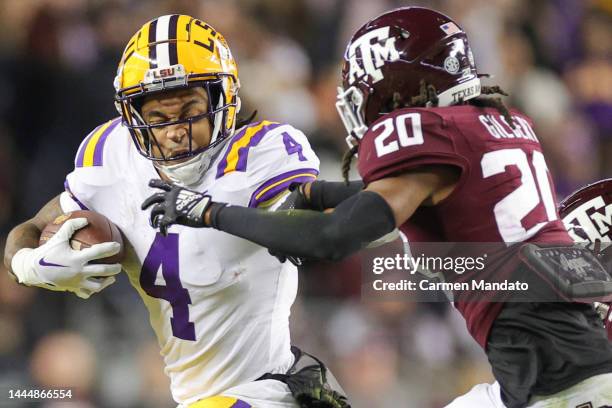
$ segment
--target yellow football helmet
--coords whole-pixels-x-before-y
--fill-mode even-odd
[[[176,160],[195,156],[212,149],[233,133],[240,104],[238,96],[239,84],[237,66],[223,36],[209,25],[190,16],[174,14],[162,16],[147,22],[129,41],[122,55],[114,85],[116,90],[116,104],[124,123],[128,127],[139,152],[150,160],[159,161]],[[140,113],[143,97],[150,94],[194,86],[202,86],[208,94],[208,108],[205,114],[178,120],[149,125],[143,119]],[[189,122],[189,151],[170,157],[155,157],[151,149],[157,144],[151,128]],[[191,127],[193,122],[202,119],[210,120],[212,132],[210,144],[192,151]]]

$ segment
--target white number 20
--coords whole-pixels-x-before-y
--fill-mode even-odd
[[[506,166],[516,165],[521,174],[521,185],[497,203],[494,208],[494,213],[500,234],[506,243],[521,242],[536,234],[547,222],[555,220],[557,216],[553,195],[547,174],[548,170],[542,153],[538,151],[533,151],[532,164],[535,171],[535,179],[530,167],[526,153],[520,149],[505,149],[489,152],[483,155],[481,162],[484,179],[505,172]],[[540,204],[540,195],[544,204],[547,216],[547,220],[538,223],[527,230],[522,225],[521,220]]]
[[[372,127],[372,131],[376,131],[383,126],[383,132],[374,139],[377,155],[379,157],[398,151],[400,146],[405,147],[423,144],[424,140],[421,125],[421,118],[419,113],[407,113],[393,118],[389,118],[378,123]],[[387,143],[387,139],[393,134],[393,129],[397,129],[397,137],[399,141],[395,140]],[[408,132],[406,122],[409,119],[411,123],[411,136]]]

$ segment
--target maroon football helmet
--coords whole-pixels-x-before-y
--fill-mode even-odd
[[[419,94],[421,79],[437,88],[438,106],[449,106],[479,96],[481,87],[473,57],[465,32],[450,18],[436,11],[419,7],[404,7],[387,12],[366,23],[354,34],[345,51],[342,75],[343,85],[338,91],[337,109],[349,134],[347,141],[351,146],[359,141],[369,126],[384,113],[397,92],[404,101]]]
[[[588,241],[594,245],[599,245],[599,252],[603,251],[612,244],[612,178],[602,180],[584,187],[573,193],[560,204],[559,209],[560,216],[573,239],[578,242],[583,242]]]
[[[586,242],[590,243],[589,247],[594,251],[606,268],[612,268],[612,178],[599,181],[582,188],[572,194],[559,205],[559,213],[569,233],[576,242]],[[612,342],[612,309],[610,305],[595,303],[596,309],[604,320],[608,333],[608,337]]]

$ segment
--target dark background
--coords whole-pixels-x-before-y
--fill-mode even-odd
[[[548,0],[490,0],[407,2],[380,0],[258,0],[224,1],[166,0],[0,0],[0,245],[10,228],[29,217],[63,188],[64,176],[72,170],[74,154],[82,138],[100,123],[115,116],[112,81],[121,52],[129,37],[146,21],[162,14],[188,13],[208,22],[225,36],[239,65],[244,114],[258,108],[260,118],[289,122],[305,132],[321,158],[323,179],[338,179],[345,134],[334,107],[342,52],[353,31],[368,19],[397,5],[426,5],[448,13],[467,30],[480,72],[494,75],[487,83],[499,85],[512,95],[505,101],[533,117],[560,197],[589,182],[612,175],[612,1]],[[485,357],[468,335],[459,314],[442,304],[367,303],[359,299],[360,276],[358,260],[352,259],[342,265],[323,265],[301,275],[300,294],[292,312],[294,342],[328,361],[358,407],[440,407],[475,384],[492,379]],[[158,351],[142,302],[124,277],[107,290],[85,302],[73,296],[16,286],[0,270],[0,407],[8,403],[8,388],[32,387],[76,387],[80,407],[153,407],[172,406]]]

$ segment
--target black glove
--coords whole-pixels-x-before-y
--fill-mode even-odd
[[[208,227],[204,223],[204,215],[206,211],[210,206],[212,202],[211,196],[157,179],[151,179],[148,186],[163,190],[163,192],[154,194],[146,199],[140,209],[145,210],[152,205],[157,204],[151,209],[150,219],[150,223],[153,228],[159,228],[160,232],[165,236],[169,227],[174,224],[178,224],[193,227]]]
[[[291,192],[277,210],[307,209],[310,209],[310,204],[303,191],[304,184],[294,183],[288,187]],[[304,258],[287,255],[273,252],[272,250],[267,251],[282,263],[288,260],[296,266],[302,266],[305,262]]]
[[[319,359],[292,346],[291,350],[295,357],[295,363],[286,374],[270,374],[269,372],[256,380],[261,380],[272,379],[283,382],[287,385],[300,408],[352,408],[338,383],[335,390],[329,381],[327,368]]]
[[[284,381],[301,408],[351,408],[346,397],[338,392],[330,388],[325,377],[325,373],[319,365],[311,365],[304,368],[294,374],[286,376]]]

